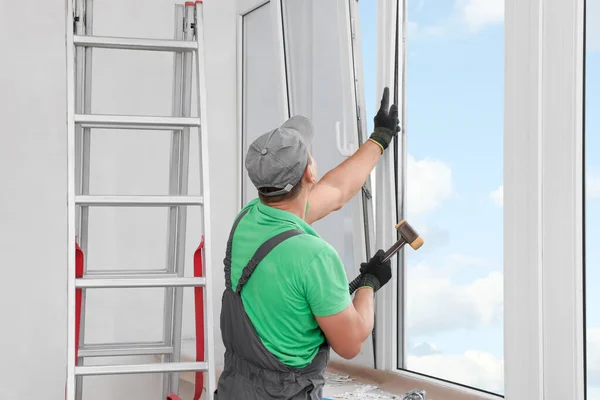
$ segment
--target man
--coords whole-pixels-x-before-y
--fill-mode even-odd
[[[214,397],[219,400],[291,400],[321,399],[330,347],[346,360],[355,357],[373,329],[374,319],[374,293],[391,279],[391,266],[389,261],[381,263],[383,251],[379,250],[369,262],[361,264],[361,285],[351,300],[344,266],[337,252],[312,229],[310,224],[339,209],[359,191],[381,156],[399,130],[398,109],[394,103],[388,111],[389,91],[386,87],[378,114],[374,117],[374,132],[355,154],[318,180],[316,163],[309,151],[313,133],[310,121],[302,116],[292,117],[281,126],[262,135],[249,146],[245,165],[249,176],[258,191],[259,197],[248,203],[238,215],[231,231],[224,260],[226,287],[222,298],[221,331],[226,350],[224,367]]]

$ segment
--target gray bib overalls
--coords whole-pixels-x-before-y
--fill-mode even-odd
[[[225,346],[224,369],[219,379],[214,400],[321,400],[325,378],[325,371],[329,358],[329,344],[325,341],[312,362],[302,369],[286,366],[264,347],[244,309],[241,297],[241,290],[261,260],[280,243],[293,236],[305,233],[299,230],[289,230],[275,236],[261,245],[244,268],[236,288],[233,290],[231,282],[231,251],[234,232],[247,210],[240,214],[234,223],[228,240],[224,262],[226,288],[222,297],[222,307],[220,321],[222,337]]]

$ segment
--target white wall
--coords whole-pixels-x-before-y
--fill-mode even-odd
[[[0,48],[4,49],[0,68],[0,119],[2,125],[0,137],[0,267],[2,274],[0,281],[0,315],[2,319],[0,338],[3,345],[3,356],[0,365],[0,397],[5,398],[32,398],[59,399],[64,394],[66,322],[66,134],[64,19],[64,1],[51,0],[44,2],[0,2]]]
[[[4,275],[1,281],[2,340],[5,350],[0,368],[0,392],[2,396],[52,399],[64,397],[66,353],[66,250],[66,189],[66,111],[65,2],[51,0],[40,4],[3,2],[0,8],[1,42],[7,62],[0,63],[0,115],[5,130],[0,137],[0,227],[1,246],[0,261]],[[230,167],[236,162],[235,73],[235,46],[236,34],[234,0],[205,4],[207,78],[211,171],[218,171],[220,180],[237,182],[237,168]],[[94,56],[92,112],[100,113],[169,115],[171,111],[172,56],[160,53],[129,53],[97,49]],[[93,131],[92,135],[91,194],[166,194],[168,186],[169,132]],[[85,258],[89,269],[156,269],[165,267],[167,209],[113,209],[91,208],[89,248]],[[88,295],[86,342],[160,340],[163,297],[159,289],[89,290]],[[96,3],[94,13],[94,34],[103,35],[172,38],[174,0],[122,2],[111,0]],[[215,316],[216,362],[222,363],[223,352],[218,325],[221,293],[224,287],[221,265],[230,224],[238,208],[238,194],[232,185],[228,190],[212,190],[212,236],[209,243],[213,255]],[[120,377],[93,377],[84,379],[84,399],[103,399],[160,398],[160,376],[130,376]],[[201,237],[196,209],[188,213],[188,230],[186,275],[191,274],[191,256]],[[192,141],[190,193],[198,193],[198,138]],[[186,289],[184,327],[186,336],[193,335],[193,300],[190,289]],[[152,358],[105,360],[100,362],[152,362]],[[215,188],[224,187],[213,180]]]
[[[228,79],[207,79],[209,102],[209,113],[212,132],[210,146],[217,151],[210,160],[212,171],[217,171],[223,182],[238,182],[240,168],[236,161],[239,143],[237,135],[237,118],[235,118],[232,105],[236,98],[236,28],[235,5],[233,0],[224,1],[220,0],[216,2],[206,2],[207,54],[207,66],[209,75],[220,73],[232,78]],[[224,257],[226,244],[233,220],[239,211],[239,199],[242,191],[233,186],[226,186],[213,179],[217,172],[213,172],[212,205],[213,209],[212,222],[213,244],[211,248],[213,252],[212,260],[216,272],[213,273],[215,289],[213,293],[215,306],[215,359],[218,364],[223,364],[224,348],[221,339],[219,323],[222,293],[225,287],[222,262]]]

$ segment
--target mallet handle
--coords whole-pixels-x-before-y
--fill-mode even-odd
[[[384,253],[384,256],[382,262],[384,262],[388,260],[398,252],[407,242],[402,238],[401,238]]]
[[[401,238],[385,252],[382,261],[383,262],[387,261],[394,255],[406,244],[405,240]],[[349,284],[349,288],[350,294],[353,294],[358,288],[360,284],[362,277],[363,276],[359,275]]]
[[[357,290],[360,284],[360,282],[362,278],[363,277],[359,274],[349,285],[349,291],[351,295]]]

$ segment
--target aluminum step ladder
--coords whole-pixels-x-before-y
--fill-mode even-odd
[[[162,399],[177,399],[180,372],[196,372],[196,399],[202,394],[203,378],[207,375],[204,398],[212,400],[215,382],[212,291],[210,266],[210,253],[204,245],[204,239],[211,239],[208,164],[203,22],[203,3],[198,1],[175,6],[175,34],[173,40],[92,36],[93,0],[67,0],[67,14],[68,150],[68,248],[76,250],[68,252],[68,347],[66,400],[82,400],[83,376],[156,373],[163,375]],[[174,54],[173,99],[173,116],[91,115],[91,77],[93,48],[170,52]],[[169,195],[93,195],[89,193],[91,131],[95,128],[107,129],[156,130],[171,132],[171,149]],[[84,258],[88,245],[89,207],[169,207],[167,267],[160,271],[117,270],[87,273]],[[165,287],[164,329],[162,342],[117,343],[89,345],[85,343],[85,291],[103,288],[152,288]],[[183,291],[185,287],[194,287],[196,327],[196,362],[180,362],[182,325]],[[186,210],[188,206],[200,207],[203,237],[194,255],[194,277],[184,277]],[[190,141],[190,128],[198,128],[200,151],[200,196],[187,196]],[[161,356],[161,362],[153,364],[87,366],[83,361],[88,357],[133,356],[138,355]],[[195,69],[198,117],[191,117],[193,73]]]

